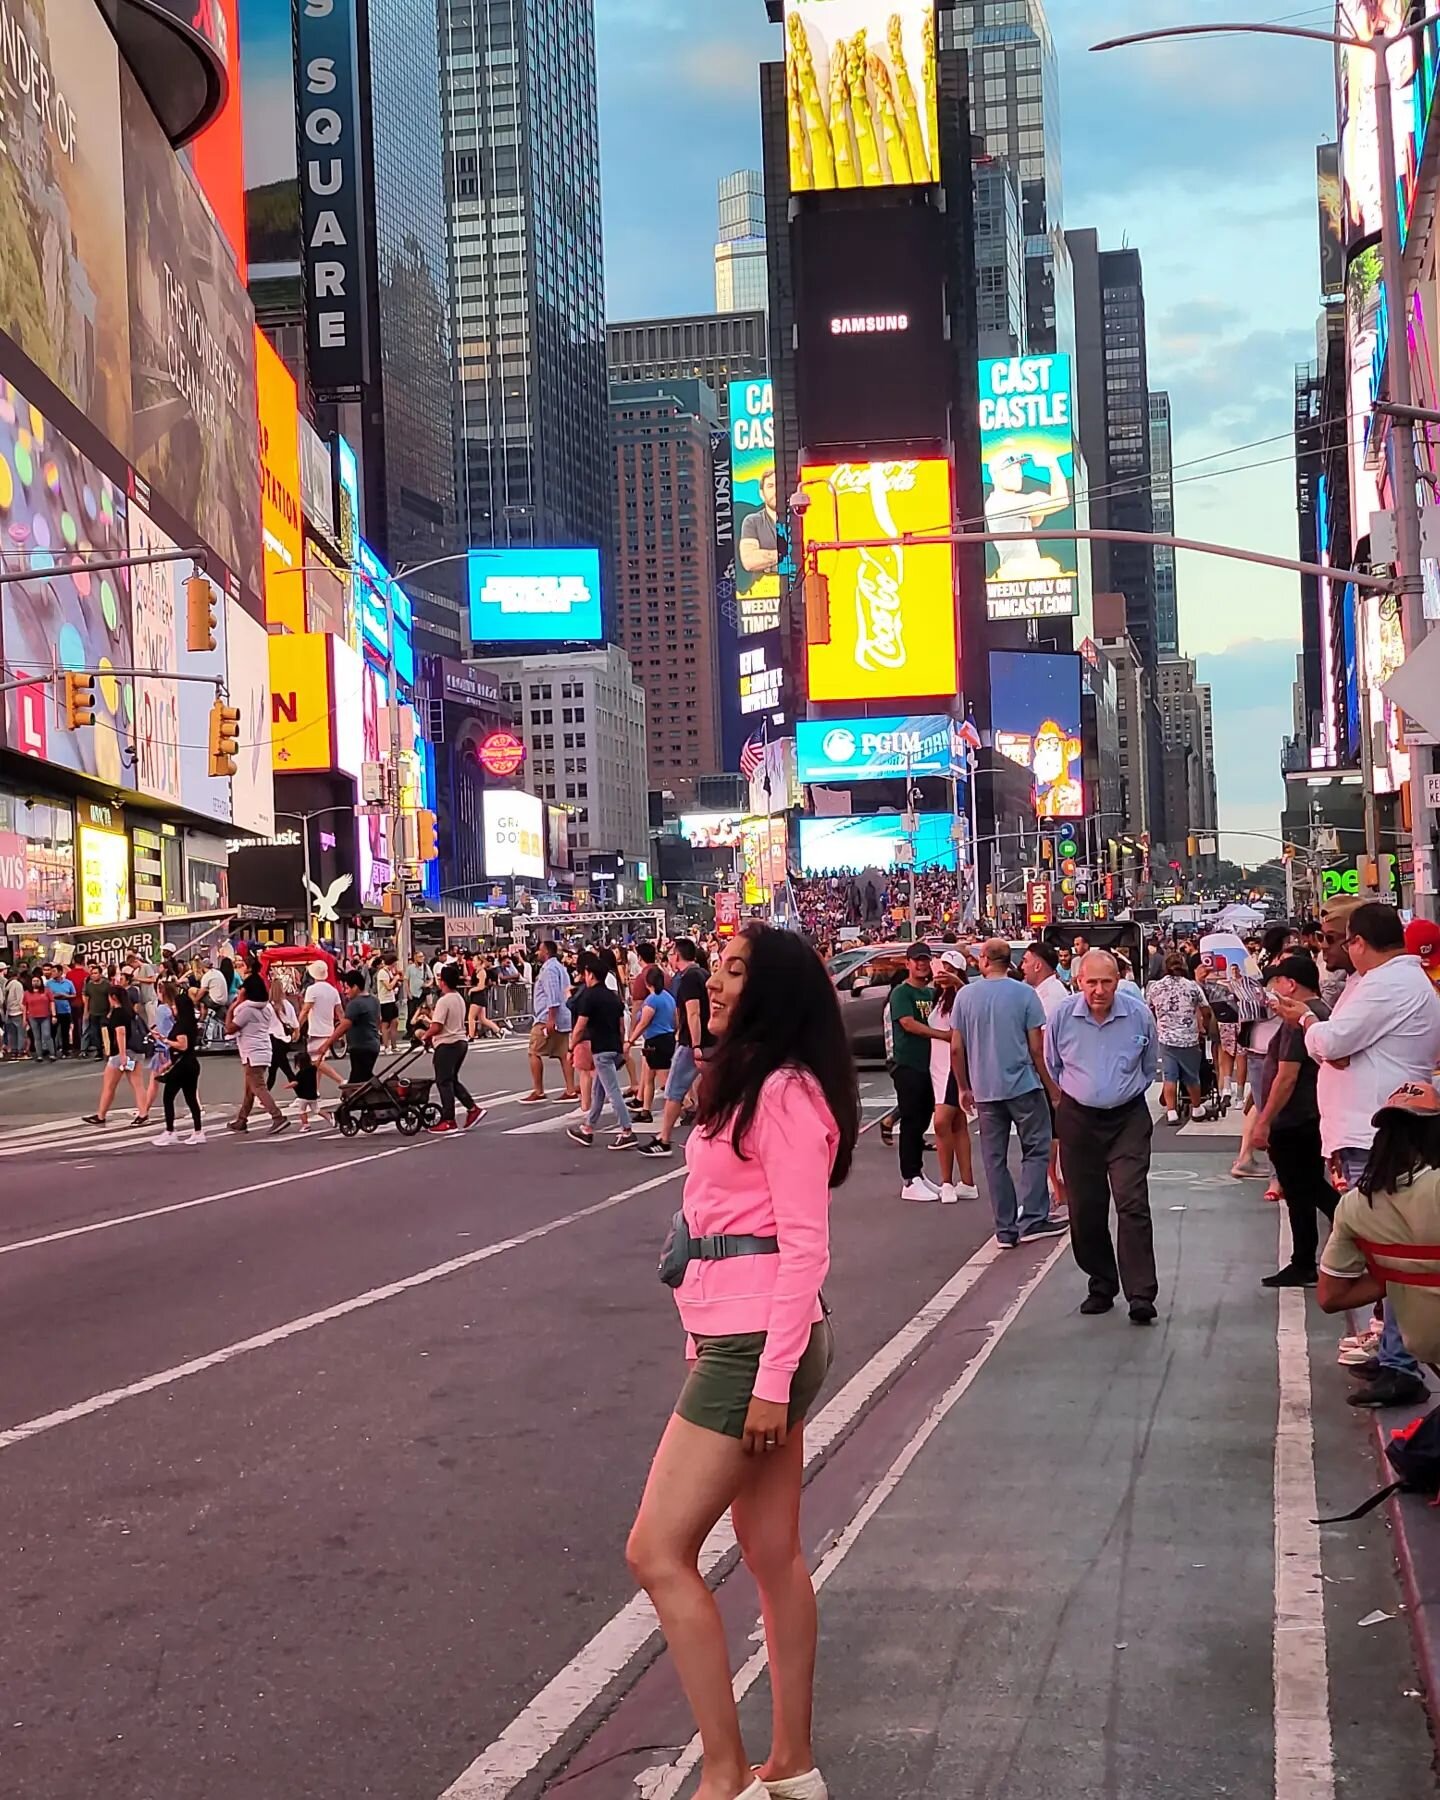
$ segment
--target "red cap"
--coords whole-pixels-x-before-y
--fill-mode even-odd
[[[1427,919],[1415,918],[1405,928],[1405,947],[1408,952],[1418,957],[1427,969],[1440,968],[1440,925]]]

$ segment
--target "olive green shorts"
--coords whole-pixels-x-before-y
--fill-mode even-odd
[[[697,1356],[675,1407],[676,1414],[693,1425],[738,1439],[743,1438],[745,1421],[766,1339],[765,1332],[695,1338]],[[792,1379],[788,1417],[791,1430],[808,1415],[829,1371],[834,1351],[833,1333],[827,1318],[814,1323],[808,1344]]]

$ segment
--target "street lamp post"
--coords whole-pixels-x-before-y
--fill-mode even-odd
[[[1390,400],[1393,405],[1394,491],[1403,634],[1407,656],[1413,653],[1426,634],[1420,565],[1421,535],[1406,313],[1406,299],[1388,53],[1440,20],[1440,13],[1431,13],[1390,35],[1378,34],[1370,39],[1287,24],[1225,23],[1164,27],[1111,39],[1091,47],[1095,52],[1168,39],[1236,33],[1297,38],[1372,54],[1375,60],[1375,114],[1380,178],[1381,242],[1388,334],[1387,373]],[[1434,814],[1428,802],[1423,769],[1415,771],[1413,750],[1410,783],[1414,891],[1435,893],[1433,858]]]

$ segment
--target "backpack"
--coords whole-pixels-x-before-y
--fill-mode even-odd
[[[1365,1516],[1397,1492],[1430,1495],[1432,1505],[1440,1505],[1440,1406],[1415,1419],[1408,1425],[1392,1431],[1385,1447],[1386,1456],[1398,1478],[1380,1489],[1352,1511],[1332,1517],[1312,1520],[1315,1525],[1355,1521]]]

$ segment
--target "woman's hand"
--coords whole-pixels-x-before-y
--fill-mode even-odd
[[[783,1403],[762,1400],[751,1397],[744,1425],[742,1442],[745,1453],[750,1455],[765,1454],[784,1445],[788,1435],[788,1406]]]

